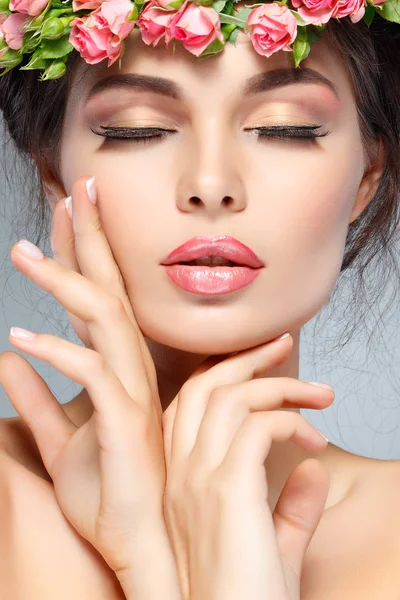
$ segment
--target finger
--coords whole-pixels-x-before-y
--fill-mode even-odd
[[[25,257],[20,250],[21,244],[15,244],[11,251],[11,257],[15,266],[43,289],[51,294],[68,310],[81,319],[86,322],[94,347],[108,363],[125,386],[128,393],[139,402],[148,402],[149,398],[147,392],[149,385],[138,341],[138,332],[131,324],[120,299],[108,293],[94,283],[77,273],[71,271],[48,257],[37,259]]]
[[[222,386],[211,393],[199,430],[196,442],[191,455],[191,465],[196,464],[205,472],[211,472],[222,462],[239,428],[251,412],[262,411],[271,411],[283,408],[295,408],[324,409],[334,401],[334,392],[332,388],[322,388],[311,384],[287,377],[281,378],[261,378],[235,385]]]
[[[259,481],[260,471],[265,475],[264,465],[269,453],[272,442],[282,442],[291,441],[307,450],[319,451],[326,447],[327,442],[320,432],[299,413],[286,411],[271,411],[269,412],[255,412],[250,414],[238,430],[218,470],[221,473],[231,481],[251,492],[251,490],[258,492],[254,488],[255,481]]]
[[[288,479],[285,485],[272,515],[275,528],[276,538],[283,561],[291,567],[297,577],[300,578],[304,557],[311,540],[315,532],[323,514],[330,486],[330,477],[329,472],[318,459],[307,459],[295,468]]]
[[[81,274],[80,268],[75,255],[74,235],[73,231],[71,218],[68,213],[64,199],[55,204],[52,217],[51,234],[51,246],[54,260],[65,267],[77,273]],[[66,311],[69,321],[80,339],[86,347],[92,348],[92,344],[89,332],[85,323],[80,319],[67,310]]]
[[[173,424],[170,421],[168,412],[164,417],[168,438],[166,443],[169,461],[184,461],[193,449],[196,441],[198,432],[210,395],[214,388],[228,384],[237,384],[254,378],[277,366],[287,358],[293,344],[293,338],[289,336],[286,338],[273,341],[239,353],[210,367],[206,371],[196,375],[196,372],[185,383],[174,400],[178,404]],[[204,362],[197,371],[198,373],[206,368],[204,365],[211,364],[216,359],[212,356]],[[171,407],[170,414],[175,408]]]
[[[101,223],[100,212],[100,206],[94,178],[81,177],[73,184],[71,206],[75,253],[82,275],[121,300],[130,321],[137,331],[139,344],[146,373],[155,399],[158,391],[154,364],[147,346],[136,320],[121,272],[115,260]],[[96,203],[90,202],[90,197],[95,198]]]
[[[77,428],[71,421],[45,382],[26,359],[14,352],[4,352],[0,357],[0,381],[14,408],[20,415],[30,429],[35,438],[42,456],[44,455],[48,464],[52,464],[61,449],[75,432]]]
[[[50,364],[61,373],[87,389],[94,407],[94,416],[100,449],[111,456],[113,451],[115,460],[115,451],[121,447],[121,440],[131,440],[134,433],[128,429],[138,421],[142,421],[143,413],[138,404],[132,401],[121,382],[100,354],[91,349],[83,348],[66,340],[46,334],[35,334],[33,339],[19,339],[10,335],[9,340],[14,346],[31,355]],[[21,415],[25,415],[28,423],[34,422],[33,432],[46,468],[51,476],[54,457],[62,446],[56,439],[52,446],[48,441],[49,437],[53,440],[51,429],[55,427],[63,409],[54,405],[50,406],[50,398],[48,394],[43,398],[43,405],[47,411],[47,417],[43,422],[36,418],[28,396],[19,396]]]
[[[75,252],[75,240],[71,218],[66,208],[65,199],[57,202],[54,208],[52,216],[51,237],[51,246],[54,259],[60,264],[80,274],[80,269]]]

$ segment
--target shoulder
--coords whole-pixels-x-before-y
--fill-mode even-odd
[[[308,548],[302,574],[302,596],[306,600],[318,600],[323,597],[335,600],[349,600],[353,598],[397,600],[400,593],[400,513],[398,509],[400,498],[400,461],[387,461],[367,458],[349,453],[339,448],[334,448],[328,459],[329,469],[335,478],[346,482],[346,492],[339,501],[326,510]]]

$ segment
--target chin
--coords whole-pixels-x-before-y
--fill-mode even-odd
[[[207,356],[234,353],[254,347],[272,340],[286,332],[287,330],[266,331],[262,333],[249,329],[232,325],[228,327],[222,323],[220,330],[214,326],[207,327],[202,323],[195,324],[191,327],[183,327],[181,323],[181,329],[160,328],[160,323],[153,323],[151,327],[145,329],[140,326],[144,336],[156,343],[185,352],[194,354]]]

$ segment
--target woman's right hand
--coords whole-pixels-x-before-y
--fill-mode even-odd
[[[31,341],[10,337],[10,342],[20,350],[47,362],[87,390],[93,405],[93,413],[89,420],[79,427],[73,424],[44,381],[24,357],[14,353],[2,353],[0,361],[0,379],[13,406],[31,430],[46,468],[53,481],[55,494],[62,511],[78,533],[95,547],[118,577],[125,592],[129,585],[128,597],[150,600],[177,600],[181,597],[175,562],[164,520],[163,499],[165,484],[165,466],[162,429],[162,411],[158,391],[155,367],[122,286],[122,279],[101,226],[97,208],[90,203],[85,188],[85,180],[81,178],[73,185],[74,243],[78,264],[73,268],[71,251],[65,262],[45,257],[40,259],[26,258],[15,245],[10,253],[15,267],[50,294],[76,319],[74,323],[89,349],[51,335],[38,334]],[[67,217],[63,203],[56,205],[54,219]],[[61,256],[63,249],[55,227],[52,242]],[[72,229],[62,242],[72,244]]]

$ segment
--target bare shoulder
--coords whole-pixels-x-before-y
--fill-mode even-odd
[[[93,597],[103,600],[122,600],[124,596],[115,575],[94,548],[83,539],[68,522],[59,507],[51,480],[41,460],[40,454],[30,430],[19,417],[0,420],[0,597],[17,600],[29,600],[33,598],[67,600],[71,599],[82,600]]]
[[[346,492],[338,502],[325,511],[308,549],[302,574],[302,597],[306,600],[319,600],[322,596],[327,600],[349,600],[355,598],[397,600],[400,594],[400,512],[398,508],[400,501],[400,461],[388,461],[368,458],[349,453],[339,448],[334,447],[327,461],[331,475],[340,478],[341,474],[346,482]]]

